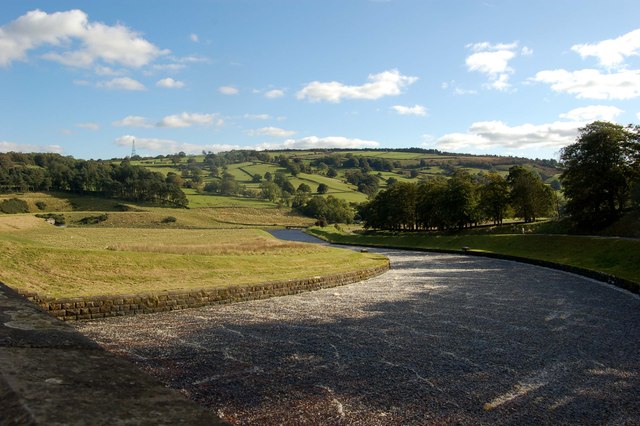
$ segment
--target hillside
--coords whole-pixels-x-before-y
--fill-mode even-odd
[[[449,177],[458,169],[464,169],[474,176],[492,171],[506,176],[510,168],[517,165],[529,168],[539,174],[545,183],[549,184],[555,189],[559,188],[558,176],[562,172],[555,160],[533,160],[519,157],[479,156],[463,154],[444,153],[434,150],[415,149],[402,150],[295,150],[273,151],[234,151],[216,154],[210,153],[195,156],[179,155],[158,156],[154,158],[133,158],[131,163],[161,173],[166,177],[172,175],[185,189],[191,207],[214,207],[229,203],[235,204],[254,203],[250,199],[264,198],[265,182],[272,181],[278,174],[290,183],[290,196],[302,183],[309,187],[311,195],[333,196],[349,203],[359,203],[367,201],[369,195],[386,188],[394,182],[414,182],[439,176]],[[241,195],[240,199],[222,200],[215,195]],[[326,192],[318,193],[319,185],[326,185]],[[288,201],[285,194],[284,203]]]

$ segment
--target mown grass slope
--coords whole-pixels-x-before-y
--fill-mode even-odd
[[[315,227],[310,229],[311,233],[337,243],[358,244],[404,248],[460,250],[465,247],[475,250],[559,263],[609,274],[625,279],[640,283],[640,240],[633,239],[560,235],[433,235],[425,233],[356,233],[342,232],[330,227],[324,228]]]
[[[277,280],[309,277],[357,270],[385,264],[383,257],[309,244],[283,242],[258,229],[203,229],[89,228],[61,228],[50,225],[29,215],[15,216],[0,216],[0,280],[14,289],[36,292],[42,296],[65,297],[124,294],[253,284]]]

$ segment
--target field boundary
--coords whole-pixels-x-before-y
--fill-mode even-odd
[[[295,294],[354,283],[379,275],[389,270],[390,266],[388,259],[385,265],[346,273],[325,276],[269,282],[259,284],[232,286],[221,288],[210,288],[122,295],[84,297],[76,298],[50,298],[40,296],[36,293],[17,290],[21,295],[37,305],[52,316],[64,321],[90,320],[110,317],[160,312],[213,305],[241,302]]]

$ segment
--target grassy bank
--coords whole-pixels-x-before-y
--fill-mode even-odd
[[[464,246],[474,250],[558,263],[613,275],[628,280],[640,283],[640,240],[576,236],[550,235],[477,235],[437,236],[421,233],[355,233],[343,232],[331,227],[322,228],[314,227],[309,231],[319,237],[338,243],[407,248],[461,250]]]
[[[58,228],[26,215],[7,217],[7,223],[0,227],[0,280],[13,288],[56,298],[124,294],[253,284],[279,280],[310,277],[358,270],[383,265],[387,260],[381,256],[306,244],[280,241],[259,229],[194,230],[129,228],[125,229],[93,228]]]

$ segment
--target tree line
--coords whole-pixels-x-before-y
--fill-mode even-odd
[[[439,177],[418,183],[396,183],[378,194],[359,210],[366,228],[397,230],[438,230],[459,229],[488,221],[499,224],[507,217],[521,218],[526,222],[531,222],[554,211],[566,217],[577,231],[594,231],[606,227],[633,210],[640,212],[640,125],[624,126],[608,122],[596,121],[579,130],[575,143],[561,149],[560,164],[563,169],[560,179],[564,200],[564,208],[560,209],[553,189],[543,183],[538,173],[521,166],[512,166],[506,179],[497,173],[489,173],[473,176],[460,169],[456,170],[449,180]],[[557,165],[549,161],[548,166]]]
[[[7,193],[42,191],[58,191],[82,194],[88,194],[133,201],[185,207],[188,201],[180,186],[164,178],[162,174],[150,171],[144,167],[131,165],[127,158],[116,165],[112,161],[94,160],[77,160],[72,157],[46,153],[28,154],[12,153],[0,153],[0,192]]]
[[[360,209],[360,215],[366,228],[393,230],[442,230],[461,229],[489,221],[500,225],[506,217],[513,216],[522,218],[526,222],[532,222],[538,217],[550,214],[556,205],[556,197],[552,189],[543,183],[538,174],[521,166],[513,166],[506,178],[495,172],[474,176],[461,169],[457,170],[451,178],[438,177],[418,183],[397,182],[384,191],[379,192],[372,200]]]

